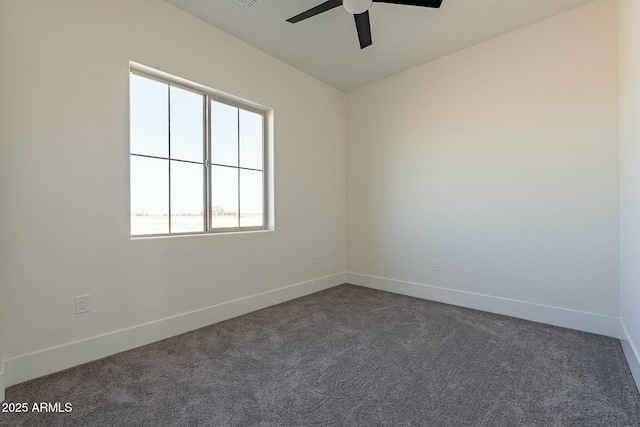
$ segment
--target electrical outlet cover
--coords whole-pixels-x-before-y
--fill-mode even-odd
[[[77,296],[76,299],[76,314],[85,313],[90,311],[90,296],[88,295],[85,295],[81,296]]]

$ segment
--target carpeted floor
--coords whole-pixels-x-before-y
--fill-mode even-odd
[[[71,413],[0,414],[0,425],[5,426],[123,426],[127,425],[166,426],[343,426],[640,426],[640,398],[618,341],[614,339],[348,285],[344,285],[202,329],[15,386],[6,390],[6,402],[50,402],[71,403]]]

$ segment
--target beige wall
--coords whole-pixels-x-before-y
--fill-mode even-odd
[[[638,351],[640,344],[640,262],[640,169],[640,3],[636,0],[621,0],[619,9],[620,29],[620,150],[621,220],[621,318],[626,330],[623,345],[637,383],[640,388],[640,355]]]
[[[89,0],[39,1],[3,0],[0,4],[0,167],[1,305],[2,356],[5,360],[111,332],[128,328],[345,271],[345,98],[344,94],[185,13],[160,0]],[[128,126],[128,61],[134,61],[273,108],[275,116],[275,232],[154,239],[132,241],[129,237]],[[78,316],[73,312],[75,295],[91,294],[91,313]],[[313,255],[318,256],[318,266],[311,265]]]
[[[618,58],[617,1],[598,1],[353,91],[347,94],[347,188],[348,272],[362,275],[369,282],[386,278],[406,284],[430,285],[435,293],[444,290],[465,291],[464,297],[481,295],[568,309],[608,316],[613,322],[619,314]],[[431,259],[440,259],[440,272],[431,272]]]

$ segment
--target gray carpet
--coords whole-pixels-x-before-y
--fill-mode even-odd
[[[0,426],[53,426],[57,425],[100,426],[144,425],[149,426],[343,426],[640,426],[640,398],[618,341],[614,339],[348,285],[344,285],[202,329],[8,388],[6,402],[71,402],[72,413],[0,414]]]

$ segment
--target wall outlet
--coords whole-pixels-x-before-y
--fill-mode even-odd
[[[313,266],[317,266],[318,264],[318,260],[316,255],[315,254],[312,258],[312,264]]]
[[[432,261],[432,271],[439,271],[439,260],[435,259],[433,260]]]
[[[90,296],[88,295],[84,295],[82,296],[77,296],[76,299],[76,305],[75,303],[76,310],[76,314],[85,313],[90,311]]]

